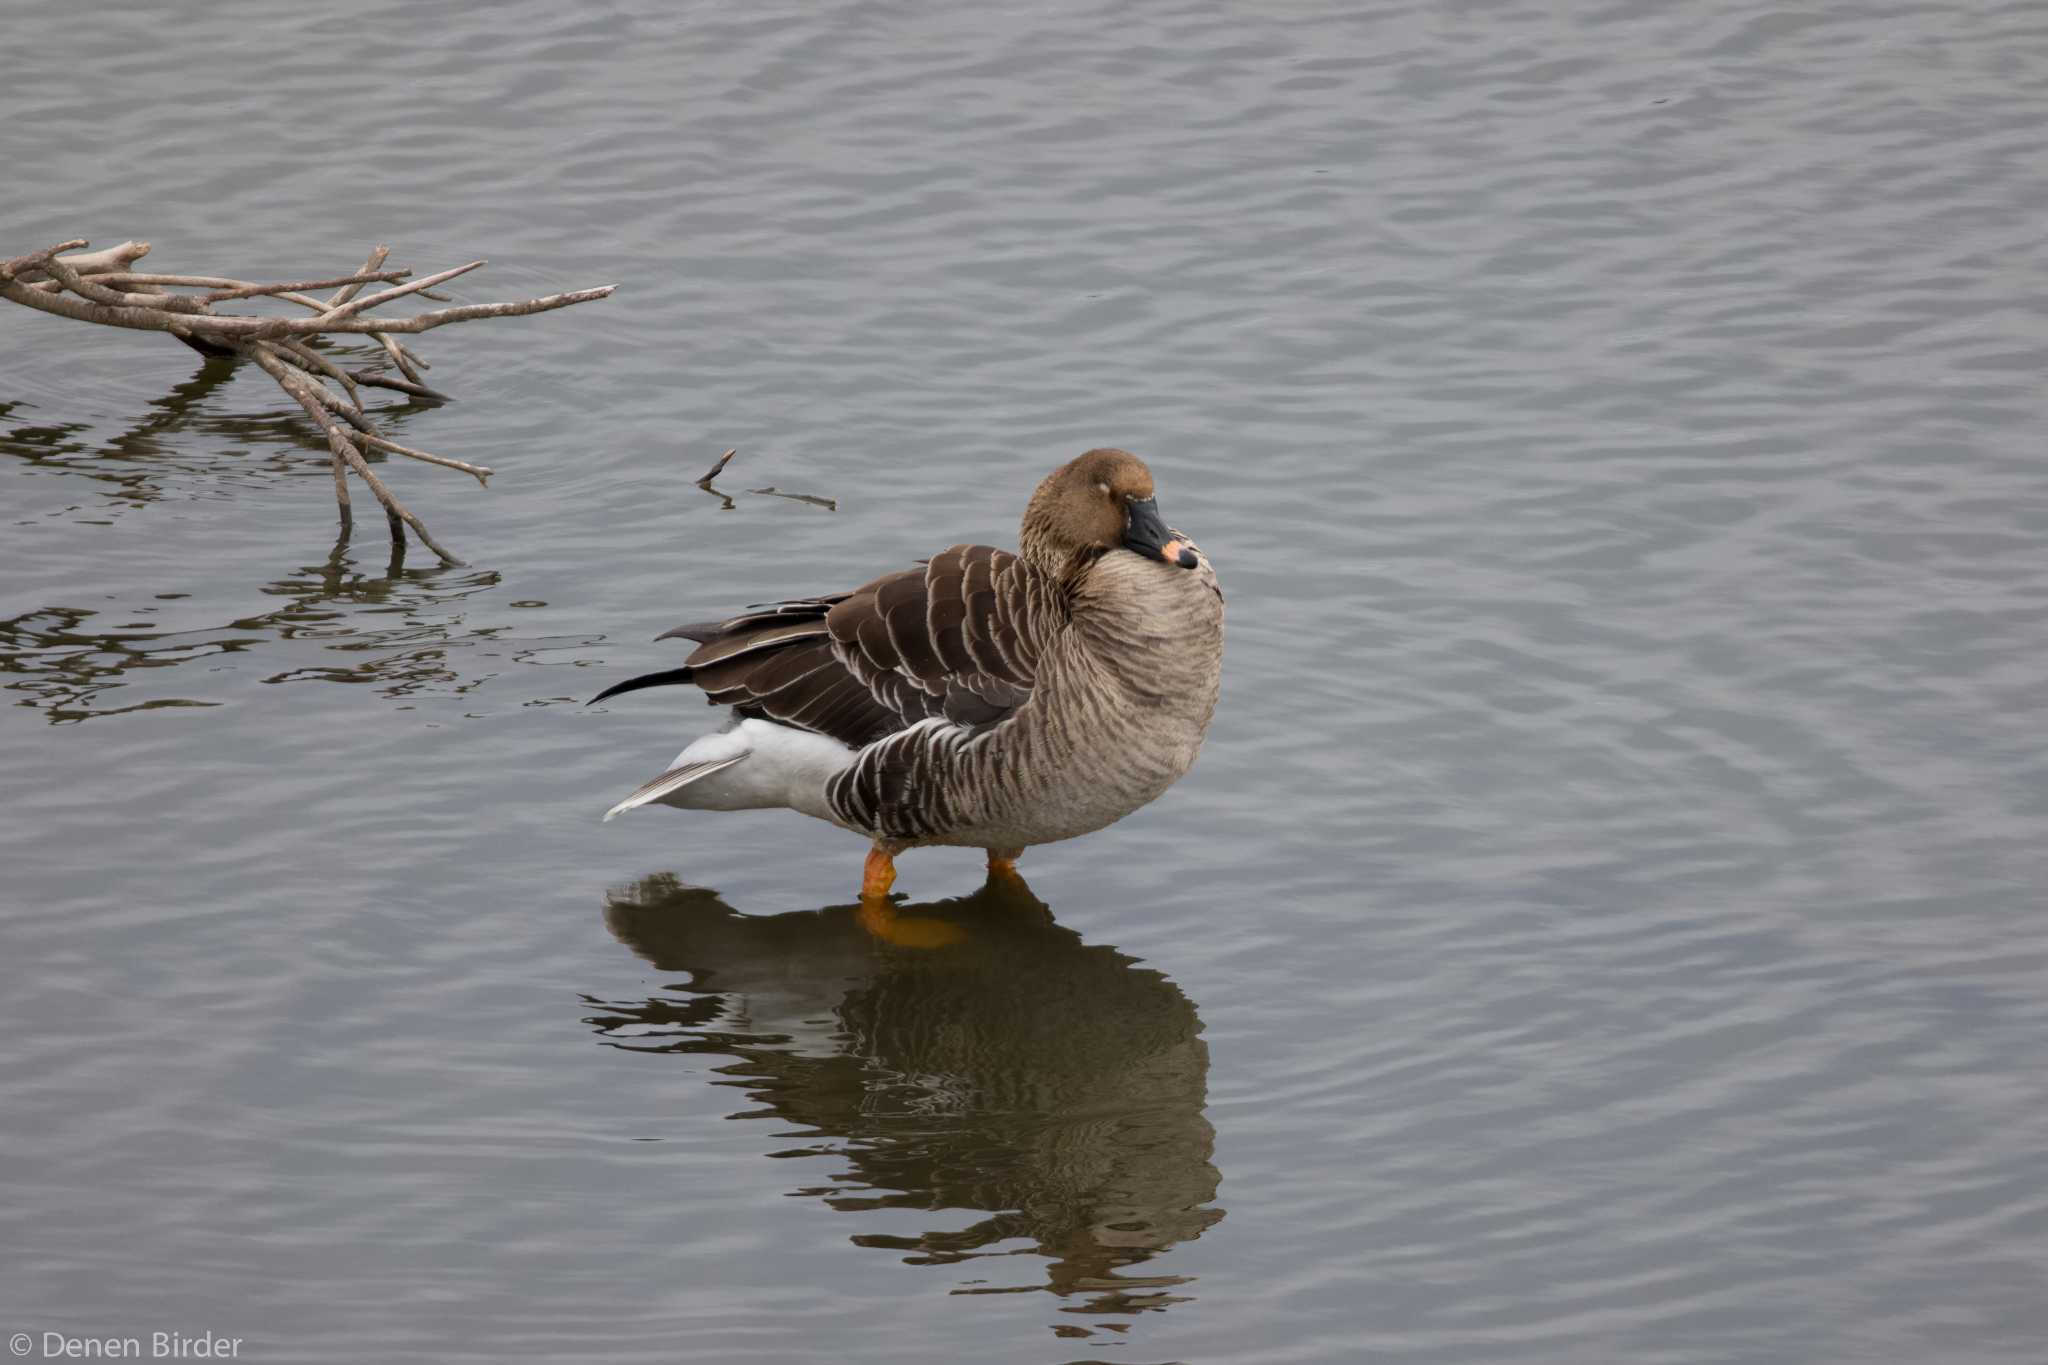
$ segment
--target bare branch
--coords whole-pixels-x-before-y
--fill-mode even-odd
[[[186,314],[199,314],[205,312],[205,304],[189,297],[158,292],[133,293],[112,289],[81,276],[59,257],[51,256],[42,263],[43,269],[65,288],[90,301],[114,307],[159,309]]]
[[[350,378],[357,384],[399,392],[415,397],[444,402],[454,401],[450,396],[423,384],[403,379],[394,379],[379,370],[358,370],[346,371]]]
[[[10,282],[25,277],[33,280],[49,260],[59,253],[88,245],[87,239],[74,239],[37,252],[0,262],[0,282]]]
[[[377,476],[351,440],[349,434],[313,393],[315,386],[265,348],[249,347],[249,354],[290,393],[326,432],[330,446],[370,488],[386,511],[395,541],[403,543],[403,527],[410,526],[419,539],[446,564],[458,565],[462,562],[434,539],[420,520],[401,504]]]
[[[487,479],[497,471],[489,467],[472,464],[400,445],[376,434],[365,433],[363,438],[366,443],[374,447],[422,461],[455,469],[468,473],[477,478],[480,484],[487,484]]]
[[[398,367],[401,373],[411,382],[424,386],[424,381],[418,369],[428,368],[422,362],[417,369],[413,363],[415,359],[402,345],[383,333],[374,333],[374,337]]]
[[[304,307],[317,314],[326,314],[330,306],[325,302],[297,292],[279,292],[280,286],[254,286],[240,280],[221,277],[181,275],[132,274],[124,272],[100,277],[98,283],[145,288],[164,286],[218,290],[252,290],[258,293],[272,292],[274,297]],[[64,287],[55,281],[47,281],[34,286],[47,292],[58,292]],[[381,273],[366,277],[372,279],[386,278]]]
[[[97,275],[124,270],[152,250],[149,243],[130,240],[96,252],[88,252],[66,256],[66,264],[80,275]]]
[[[280,296],[309,289],[329,288],[338,285],[401,281],[411,275],[409,269],[360,273],[349,276],[302,282],[259,284],[223,277],[116,272],[97,275],[96,282],[106,286],[162,286],[214,290],[200,300],[208,304],[258,296]],[[330,306],[319,301],[307,299],[306,304],[318,312],[326,312]]]
[[[361,432],[374,432],[376,428],[367,415],[360,407],[309,376],[305,382],[306,389],[329,411]],[[258,342],[255,346],[267,349],[276,346],[276,342]]]
[[[619,286],[608,285],[513,303],[466,305],[393,321],[382,321],[366,324],[354,319],[346,323],[322,330],[349,332],[385,332],[413,334],[451,323],[484,318],[520,316],[567,307],[575,304],[608,297]]]
[[[336,322],[411,293],[423,292],[433,285],[464,274],[483,266],[487,261],[478,260],[375,294],[361,297],[331,310],[320,320],[329,323]]]
[[[111,286],[138,286],[143,285],[219,289],[243,287],[247,282],[221,277],[140,273],[122,271],[101,274],[98,278],[99,282]],[[67,258],[66,265],[82,258]],[[92,272],[78,271],[82,275]]]
[[[0,299],[77,321],[169,334],[207,355],[239,356],[253,361],[317,422],[327,437],[339,515],[345,532],[352,520],[347,474],[353,470],[379,500],[402,548],[406,527],[445,562],[460,563],[388,489],[363,455],[370,448],[458,470],[486,482],[492,469],[401,445],[381,431],[363,405],[363,388],[383,389],[441,402],[449,398],[423,381],[428,362],[394,338],[472,319],[530,315],[607,297],[616,285],[517,301],[454,306],[401,318],[364,317],[369,310],[411,295],[446,300],[430,288],[483,266],[482,260],[413,280],[411,270],[385,267],[387,247],[373,249],[361,269],[350,275],[283,283],[256,283],[228,276],[145,273],[131,269],[150,250],[149,243],[131,242],[89,253],[82,238],[0,262]],[[318,337],[365,336],[374,340],[403,378],[376,368],[350,368],[310,345]],[[275,316],[215,311],[215,305],[272,297],[305,310],[312,316]],[[359,291],[370,283],[394,286],[365,296]],[[313,292],[331,288],[336,292],[322,300]]]
[[[348,392],[351,400],[360,408],[362,399],[349,372],[330,361],[304,342],[285,339],[275,343],[257,343],[277,347],[287,360],[311,371],[316,371],[341,383]]]
[[[330,459],[342,537],[346,538],[352,529],[352,514],[351,501],[346,479],[347,465],[343,452],[329,435]],[[289,342],[274,348],[272,343],[255,343],[247,352],[263,366],[265,358],[257,352],[271,352],[296,365],[325,363],[307,347],[295,342]],[[289,385],[284,385],[288,394],[294,393]],[[245,354],[240,349],[235,354]]]
[[[150,250],[149,243],[129,241],[97,251],[66,256],[66,264],[78,275],[98,276],[122,271]],[[46,293],[61,293],[65,286],[48,276],[47,270],[42,265],[20,266],[18,259],[7,264],[15,267],[19,279],[31,287]]]
[[[484,318],[520,316],[557,309],[610,296],[617,288],[616,284],[518,302],[466,305],[400,319],[366,320],[352,317],[329,323],[320,318],[261,318],[241,316],[213,316],[184,318],[184,324],[195,332],[224,340],[265,340],[283,336],[307,336],[328,333],[363,334],[392,333],[415,334],[453,323]],[[156,296],[132,296],[142,301],[136,305],[91,304],[28,288],[17,283],[0,286],[0,297],[80,320],[142,330],[175,331]]]
[[[370,252],[360,273],[368,273],[378,271],[389,257],[389,246],[379,245]],[[342,287],[329,299],[323,311],[330,310],[346,303],[359,292],[359,285],[350,284]]]
[[[837,499],[787,492],[772,486],[762,488],[745,490],[751,495],[770,496],[799,502],[837,512],[838,508]]]
[[[328,288],[340,285],[354,285],[402,280],[410,275],[410,270],[400,270],[366,272],[351,276],[303,282],[256,285],[244,285],[203,296],[201,301],[210,304],[244,298]]]
[[[0,297],[60,316],[82,321],[147,330],[172,332],[178,330],[169,315],[155,309],[112,307],[95,303],[60,292],[49,292],[33,284],[14,282],[0,283]]]
[[[388,439],[362,409],[352,386],[351,393],[354,403],[345,402],[318,383],[307,386],[311,396],[331,413],[356,429],[362,443],[430,463],[460,470],[484,483],[496,470],[481,466],[401,445]],[[342,370],[300,342],[254,342],[257,348],[276,349],[283,359],[304,369],[316,368],[347,383],[361,377],[359,372]]]

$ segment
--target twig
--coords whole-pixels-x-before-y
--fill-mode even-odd
[[[374,248],[366,260],[361,272],[366,274],[380,269],[389,256],[389,247],[381,244]],[[353,283],[342,286],[328,301],[326,307],[329,311],[346,303],[359,292],[360,286]]]
[[[223,277],[176,275],[136,274],[123,272],[98,277],[98,283],[113,285],[130,285],[146,289],[158,286],[220,290],[275,287],[246,286],[245,282]],[[329,303],[284,287],[281,292],[274,292],[273,297],[305,308],[317,314],[324,314],[331,309]],[[59,292],[63,287],[55,281],[48,281],[34,286],[47,292]],[[368,277],[372,279],[386,278],[384,273]],[[402,275],[410,272],[385,272]]]
[[[419,333],[452,323],[485,318],[523,316],[607,297],[619,286],[607,285],[512,303],[465,305],[394,321],[365,322],[357,318],[323,330],[370,333]],[[290,331],[314,330],[309,324],[318,320],[302,323],[286,319]]]
[[[108,286],[133,286],[144,285],[215,290],[198,300],[207,304],[261,296],[283,296],[301,291],[344,285],[400,281],[411,275],[409,269],[360,273],[350,276],[303,282],[258,284],[222,277],[117,272],[98,275],[96,282]],[[306,300],[316,311],[325,313],[330,306],[313,300]]]
[[[89,245],[85,239],[74,239],[39,251],[0,262],[0,284],[18,280],[34,280],[38,277],[48,261],[59,253]]]
[[[419,370],[425,366],[416,367],[410,354],[402,345],[383,333],[375,333],[374,337],[406,378],[416,384],[425,385]]]
[[[410,270],[394,270],[361,273],[353,276],[294,283],[255,285],[243,285],[202,296],[201,301],[210,304],[243,298],[273,295],[342,286],[403,280],[410,275]]]
[[[422,461],[455,469],[470,474],[487,487],[487,479],[497,471],[488,467],[473,464],[400,445],[374,433],[364,433],[364,441],[374,447]]]
[[[737,453],[736,448],[728,450],[718,458],[717,462],[696,482],[698,486],[710,490],[711,483],[724,469]]]
[[[292,340],[276,343],[265,343],[274,345],[291,361],[301,367],[317,371],[337,380],[347,389],[351,400],[359,407],[362,401],[351,374],[323,357],[308,344]]]
[[[403,544],[405,527],[409,526],[422,542],[446,564],[459,565],[462,561],[435,541],[422,522],[399,502],[371,469],[343,427],[313,393],[315,387],[267,348],[251,346],[250,355],[294,397],[326,432],[330,446],[370,488],[385,509],[395,543]]]
[[[796,501],[823,508],[829,511],[837,511],[837,500],[818,496],[785,492],[772,486],[762,488],[745,490],[751,495],[771,496]]]
[[[486,264],[485,260],[478,260],[379,293],[358,298],[333,309],[320,320],[324,322],[336,322],[411,293],[422,292],[434,285],[477,269]]]
[[[380,369],[356,369],[347,372],[353,381],[364,386],[385,389],[432,401],[447,402],[454,401],[450,396],[421,383],[392,378]]]

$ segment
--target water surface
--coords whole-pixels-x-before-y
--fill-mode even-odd
[[[1023,9],[390,6],[292,13],[247,3],[17,13],[0,98],[0,253],[143,237],[156,268],[296,277],[349,270],[379,241],[423,273],[486,255],[463,302],[620,282],[606,302],[422,338],[450,404],[384,405],[396,439],[498,469],[488,492],[444,469],[381,466],[466,565],[390,555],[374,515],[338,546],[324,448],[269,381],[149,337],[0,310],[0,1328],[81,1335],[239,1334],[243,1360],[625,1360],[2037,1362],[2048,1334],[2044,687],[2048,670],[2043,28],[2027,5],[1930,3],[1798,12],[1722,0],[1687,7],[1046,5]],[[967,853],[906,857],[894,941],[858,917],[859,841],[791,815],[596,817],[714,718],[681,694],[580,701],[675,654],[655,633],[741,603],[839,589],[961,539],[1009,543],[1028,491],[1053,464],[1107,442],[1151,460],[1166,513],[1216,560],[1230,606],[1224,697],[1202,762],[1168,797],[1108,832],[1028,856],[1029,892],[988,887]],[[724,500],[691,484],[729,446]]]

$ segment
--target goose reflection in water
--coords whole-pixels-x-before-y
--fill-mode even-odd
[[[765,917],[741,916],[714,893],[659,875],[607,896],[606,921],[615,936],[658,969],[691,974],[672,994],[637,1002],[586,1000],[604,1012],[588,1020],[611,1046],[645,1052],[725,1055],[737,1060],[719,1071],[775,1116],[840,1141],[802,1153],[840,1156],[850,1168],[831,1184],[800,1188],[839,1211],[976,1209],[987,1215],[963,1228],[910,1237],[857,1233],[854,1244],[903,1253],[909,1263],[950,1265],[989,1255],[1037,1254],[1051,1261],[1040,1288],[1074,1300],[1065,1312],[1127,1314],[1169,1306],[1185,1276],[1127,1273],[1218,1221],[1212,1128],[1204,1116],[1208,1056],[1194,1007],[1170,981],[1110,947],[1084,944],[1017,880],[995,880],[966,898],[873,911],[850,905]],[[954,1293],[1018,1292],[1015,1288],[960,1287]],[[1027,1239],[1029,1253],[1002,1246]]]

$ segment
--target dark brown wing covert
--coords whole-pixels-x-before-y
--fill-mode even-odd
[[[936,555],[921,568],[884,575],[850,593],[775,604],[722,621],[688,624],[663,634],[699,642],[682,668],[620,683],[593,700],[642,687],[694,681],[713,703],[811,731],[859,748],[925,719],[941,717],[975,728],[997,724],[1029,697],[1035,674],[1038,636],[1025,576],[1033,572],[1018,556],[991,547],[960,545]]]
[[[1025,579],[1030,570],[1018,556],[986,546],[958,545],[935,556],[919,569],[884,576],[855,591],[831,609],[827,625],[848,669],[909,724],[935,715],[978,728],[999,722],[1027,698],[1034,678],[1037,642],[1031,628]]]

